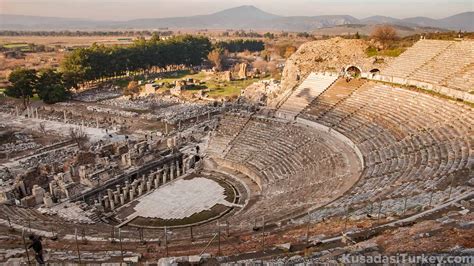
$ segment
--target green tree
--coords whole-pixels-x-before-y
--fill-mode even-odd
[[[40,71],[37,84],[36,91],[40,99],[42,99],[45,103],[50,104],[63,101],[67,99],[69,95],[69,91],[64,86],[62,74],[52,69],[45,69]]]
[[[19,98],[23,100],[23,104],[26,109],[30,102],[30,98],[34,95],[36,86],[37,86],[37,81],[36,70],[32,69],[19,68],[16,69],[10,74],[8,79],[11,85],[6,88],[5,94],[15,98]]]
[[[79,84],[83,81],[80,75],[80,74],[74,72],[68,71],[65,72],[62,72],[61,71],[63,84],[66,89],[66,90],[77,89],[79,88]]]
[[[269,39],[274,39],[275,37],[273,33],[268,32],[264,34],[263,37]]]
[[[158,35],[154,35],[152,39],[148,40],[141,38],[136,39],[132,45],[123,47],[121,46],[107,46],[94,44],[88,48],[79,48],[68,54],[63,61],[61,67],[61,72],[65,73],[69,73],[68,79],[73,86],[77,82],[100,81],[110,77],[115,77],[123,75],[128,72],[145,74],[159,67],[164,67],[170,65],[180,65],[193,66],[201,64],[208,54],[212,49],[212,44],[208,38],[200,36],[199,37],[188,35],[174,37],[166,40],[161,40]]]

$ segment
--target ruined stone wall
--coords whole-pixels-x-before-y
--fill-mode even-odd
[[[375,63],[376,57],[367,58],[366,50],[369,46],[368,42],[364,40],[348,39],[344,39],[339,37],[326,40],[314,41],[303,44],[287,61],[283,71],[281,89],[269,97],[273,100],[285,92],[292,89],[302,81],[312,72],[341,72],[342,69],[352,65],[360,68],[362,72],[368,72],[375,68],[382,68],[387,62],[379,63]]]

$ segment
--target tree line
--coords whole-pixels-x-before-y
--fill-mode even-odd
[[[197,66],[202,64],[212,50],[238,52],[247,50],[252,51],[261,51],[266,47],[262,41],[250,40],[234,40],[227,42],[220,42],[213,45],[207,37],[186,35],[162,39],[156,33],[148,40],[139,37],[133,44],[126,46],[109,46],[94,44],[89,47],[75,49],[67,54],[63,60],[59,69],[45,69],[38,71],[31,69],[15,69],[9,77],[10,86],[6,88],[5,93],[10,96],[23,99],[25,107],[29,104],[29,99],[35,94],[46,103],[53,103],[62,101],[68,98],[70,90],[79,88],[81,84],[129,75],[136,75],[147,74],[151,71],[173,65]]]
[[[154,34],[158,34],[161,36],[170,36],[174,34],[174,32],[169,30],[157,31],[150,31],[146,30],[140,31],[71,31],[67,30],[59,31],[22,31],[4,30],[0,30],[0,36],[126,36],[130,37],[143,36],[151,36]]]
[[[95,44],[86,48],[77,48],[66,55],[58,70],[46,69],[39,71],[24,68],[16,69],[10,74],[8,79],[11,85],[6,88],[5,94],[12,97],[21,98],[26,108],[31,97],[36,94],[46,103],[53,103],[66,100],[72,88],[78,88],[80,84],[92,81],[100,81],[112,77],[123,76],[129,72],[143,74],[155,67],[165,67],[171,65],[179,65],[194,66],[201,65],[211,50],[212,45],[208,38],[188,35],[169,38],[164,40],[155,35],[149,41],[141,37],[130,46],[107,46]]]
[[[208,38],[199,36],[184,35],[163,40],[155,35],[148,41],[143,38],[136,39],[133,44],[128,46],[107,46],[94,44],[90,47],[76,49],[66,55],[61,65],[61,72],[75,74],[79,81],[90,81],[101,80],[112,77],[122,76],[128,73],[146,73],[153,68],[162,68],[171,65],[178,65],[195,66],[200,65],[207,56],[212,47],[211,43]]]
[[[68,98],[69,94],[68,88],[72,86],[68,77],[62,73],[52,69],[43,69],[38,71],[34,69],[19,68],[16,69],[10,74],[8,80],[12,84],[5,89],[5,94],[11,97],[22,99],[25,109],[29,104],[30,100],[35,94],[47,104],[63,101]]]
[[[247,51],[253,52],[257,52],[261,51],[265,49],[265,44],[263,41],[259,40],[246,40],[241,39],[237,40],[231,40],[226,42],[222,41],[216,43],[214,46],[218,49],[226,50],[231,53]]]

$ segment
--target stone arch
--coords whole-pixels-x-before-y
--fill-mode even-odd
[[[381,71],[377,68],[373,68],[375,69],[371,69],[369,72],[372,74],[379,74],[380,72]]]
[[[362,71],[360,67],[354,65],[350,65],[345,68],[345,74],[354,77],[360,77],[362,73]]]

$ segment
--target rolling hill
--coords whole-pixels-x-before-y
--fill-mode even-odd
[[[389,24],[410,27],[430,27],[457,30],[463,30],[474,31],[474,12],[467,12],[441,19],[433,19],[425,17],[419,17],[400,19],[383,16],[373,16],[368,18],[360,19],[347,15],[303,16],[281,16],[269,13],[252,6],[247,5],[224,10],[213,14],[183,17],[137,19],[126,21],[99,21],[80,19],[11,15],[0,14],[0,30],[93,30],[116,29],[156,29],[160,28],[181,29],[239,29],[301,31],[309,31],[329,27],[354,24],[368,25]]]

